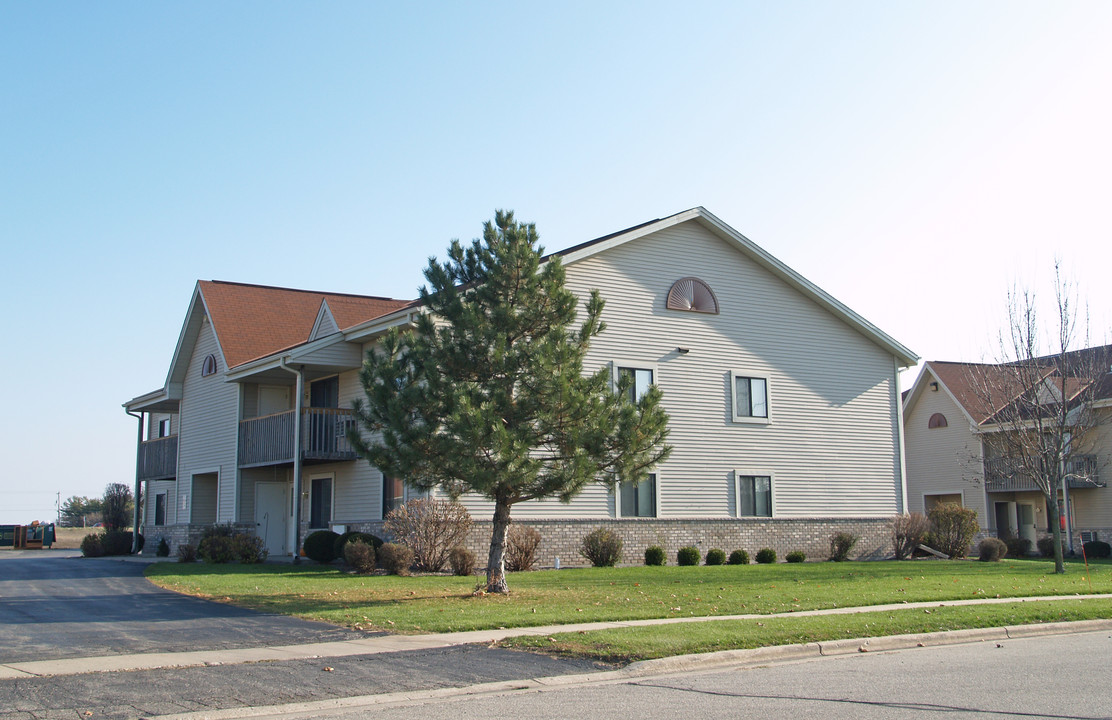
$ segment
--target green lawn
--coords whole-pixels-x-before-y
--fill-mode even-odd
[[[154,564],[146,572],[152,582],[169,589],[266,611],[317,619],[358,629],[414,633],[652,618],[789,612],[798,610],[985,597],[1011,597],[1112,592],[1112,562],[1093,564],[1090,578],[1081,563],[1069,563],[1066,575],[1054,575],[1050,561],[1006,560],[995,564],[972,561],[933,561],[821,563],[735,566],[592,568],[510,574],[508,596],[473,595],[478,579],[447,576],[398,577],[350,575],[335,566]],[[853,622],[841,615],[828,623],[849,627]],[[693,634],[692,625],[681,625],[681,634]],[[802,618],[783,621],[801,623]]]
[[[876,612],[847,615],[719,621],[629,628],[581,633],[561,633],[546,637],[526,636],[510,638],[502,642],[502,646],[570,657],[583,657],[618,663],[678,655],[845,639],[964,629],[1103,618],[1112,618],[1112,603],[1107,600],[1077,600],[1016,603]]]

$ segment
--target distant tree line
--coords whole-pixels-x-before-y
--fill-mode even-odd
[[[106,529],[126,529],[131,527],[134,504],[131,490],[127,485],[119,483],[107,484],[103,497],[93,498],[75,495],[68,498],[61,503],[59,523],[64,527],[88,527],[102,523]]]

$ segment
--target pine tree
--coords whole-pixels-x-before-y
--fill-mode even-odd
[[[494,222],[485,222],[483,236],[467,247],[454,239],[447,263],[431,258],[424,274],[428,285],[419,289],[423,311],[412,331],[391,331],[366,358],[360,375],[367,402],[355,402],[356,414],[364,433],[351,433],[357,451],[388,476],[403,478],[409,486],[423,491],[438,488],[455,498],[468,491],[494,501],[493,528],[487,567],[487,591],[507,592],[503,552],[513,504],[552,496],[567,503],[590,483],[640,482],[672,449],[665,444],[668,418],[660,406],[661,393],[654,387],[635,402],[627,400],[628,378],[616,393],[608,367],[585,375],[583,364],[591,339],[606,329],[601,319],[604,303],[596,290],[585,301],[585,319],[576,329],[579,299],[565,287],[565,271],[558,256],[543,260],[535,225],[516,223],[512,212],[497,211]]]

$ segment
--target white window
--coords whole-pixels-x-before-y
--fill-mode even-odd
[[[618,489],[618,507],[619,517],[657,517],[657,474],[650,474],[644,479],[635,485],[631,482],[621,482]]]
[[[737,480],[737,517],[772,517],[772,479],[770,475],[746,475],[739,472],[735,472]]]
[[[735,422],[760,423],[768,423],[770,416],[770,398],[768,378],[736,371],[731,374],[731,393],[733,404],[733,418]]]
[[[656,372],[654,367],[649,365],[639,365],[631,363],[614,362],[612,376],[615,389],[618,389],[621,383],[625,378],[629,378],[630,385],[627,391],[627,398],[632,402],[637,402],[656,381]]]

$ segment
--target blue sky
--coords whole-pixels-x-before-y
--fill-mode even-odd
[[[989,353],[1013,282],[1050,294],[1051,265],[1057,256],[1089,301],[1094,342],[1108,340],[1112,301],[1109,211],[1112,194],[1112,4],[995,2],[811,2],[475,4],[295,3],[22,3],[0,2],[0,237],[4,250],[5,345],[0,364],[10,384],[0,429],[7,468],[0,476],[0,524],[52,518],[55,495],[99,495],[106,483],[133,479],[135,427],[120,403],[162,385],[195,281],[215,279],[412,298],[429,254],[442,254],[451,238],[472,238],[497,207],[536,223],[546,247],[553,250],[701,204],[925,358],[978,360]]]

